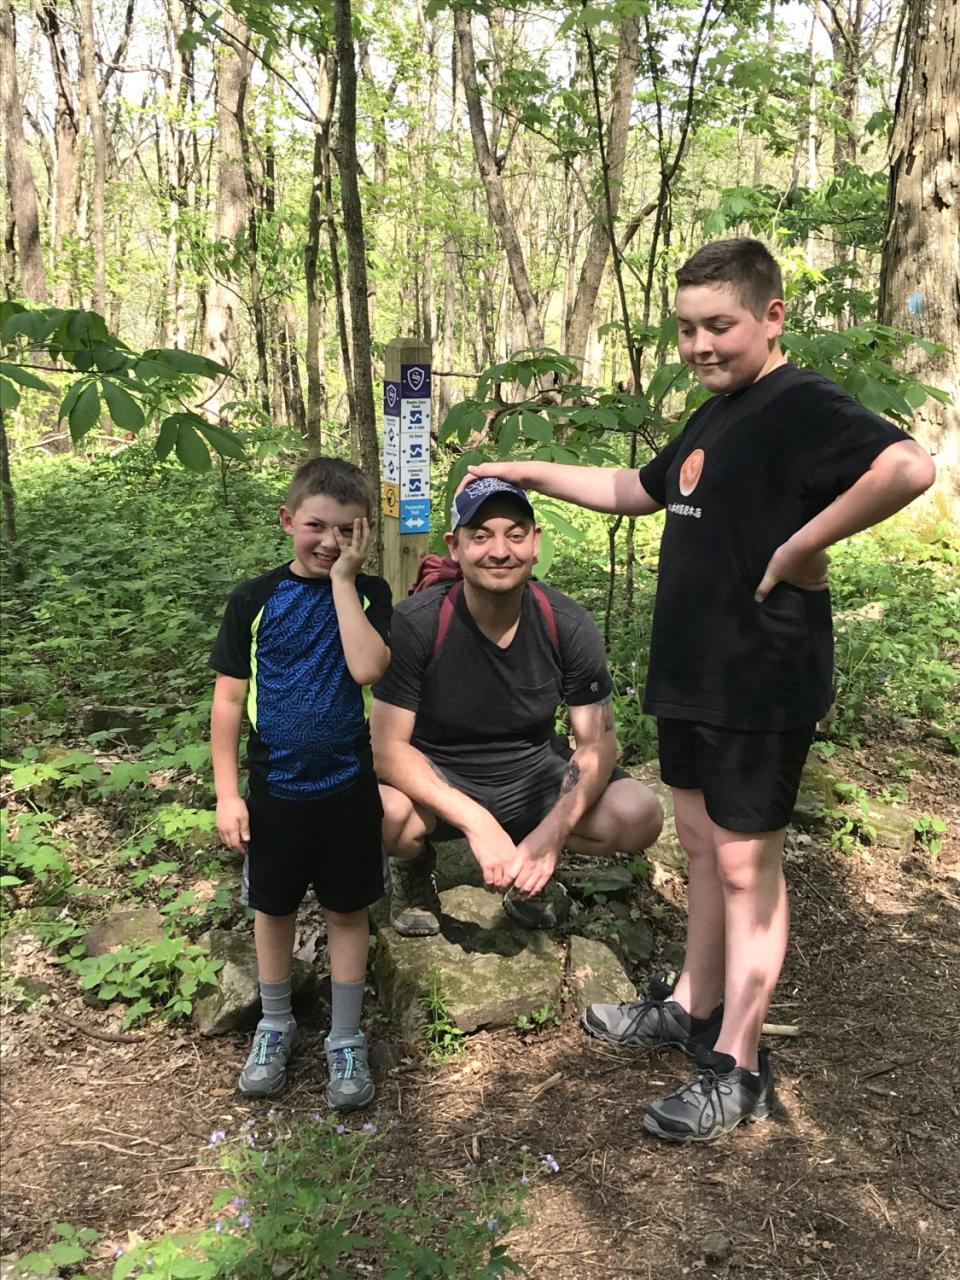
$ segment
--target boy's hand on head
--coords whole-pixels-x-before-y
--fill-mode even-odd
[[[755,592],[755,601],[761,604],[780,581],[801,589],[812,591],[823,591],[828,589],[828,567],[831,559],[824,550],[809,551],[792,546],[789,540],[777,548],[767,565],[764,575]]]
[[[248,808],[242,797],[238,796],[217,802],[216,823],[221,840],[232,850],[245,853],[250,836],[250,828]]]
[[[365,517],[354,521],[352,533],[349,539],[345,538],[338,527],[333,529],[339,552],[339,554],[330,571],[331,578],[350,580],[354,579],[361,568],[369,547],[371,533],[369,521]]]

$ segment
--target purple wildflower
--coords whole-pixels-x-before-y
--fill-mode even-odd
[[[546,1154],[543,1158],[542,1163],[550,1173],[558,1173],[560,1169],[560,1166],[552,1154]]]
[[[224,1222],[218,1219],[215,1223],[215,1233],[220,1234],[224,1231]]]
[[[335,1128],[335,1132],[339,1135],[343,1135],[346,1131],[346,1126],[342,1123],[338,1123]]]
[[[208,1147],[213,1147],[217,1145],[226,1138],[226,1132],[221,1129],[215,1129],[211,1134],[208,1141]]]
[[[484,1224],[485,1228],[493,1233],[499,1233],[502,1229],[501,1223],[497,1218],[491,1217],[486,1220]]]
[[[362,1126],[362,1130],[367,1133],[374,1133],[377,1131],[377,1127],[375,1123],[371,1121],[367,1121]]]
[[[238,1225],[245,1230],[251,1226],[251,1219],[249,1215],[244,1213],[238,1215],[237,1220]]]

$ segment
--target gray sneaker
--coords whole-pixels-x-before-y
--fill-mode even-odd
[[[647,1109],[643,1122],[645,1130],[664,1140],[676,1142],[709,1141],[729,1132],[743,1122],[756,1122],[767,1118],[775,1100],[773,1080],[768,1051],[761,1049],[759,1057],[759,1074],[755,1075],[737,1066],[732,1056],[711,1051],[701,1055],[699,1072],[690,1083]]]
[[[288,1061],[299,1039],[299,1034],[295,1023],[291,1023],[289,1031],[279,1031],[264,1027],[258,1027],[254,1037],[253,1045],[239,1077],[238,1085],[241,1092],[249,1096],[271,1096],[280,1092],[285,1086]]]
[[[559,882],[551,880],[540,893],[530,896],[522,895],[511,888],[504,894],[502,902],[504,913],[511,920],[527,929],[552,929],[565,922],[569,915],[569,898],[565,889]]]
[[[720,1005],[705,1019],[694,1018],[672,999],[649,998],[624,1004],[591,1004],[581,1017],[582,1026],[591,1034],[621,1046],[640,1047],[652,1049],[670,1046],[679,1048],[690,1056],[695,1057],[715,1044],[721,1026],[723,1009]]]
[[[441,906],[434,873],[436,861],[435,850],[426,841],[424,853],[413,859],[389,858],[392,887],[389,922],[399,935],[411,937],[437,935],[440,931]]]
[[[329,1082],[326,1095],[329,1106],[337,1111],[350,1111],[368,1106],[375,1097],[375,1087],[370,1073],[368,1061],[368,1044],[365,1034],[349,1037],[326,1037],[324,1044],[329,1073]]]

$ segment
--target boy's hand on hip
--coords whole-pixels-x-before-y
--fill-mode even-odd
[[[806,551],[794,548],[789,540],[776,549],[767,565],[764,575],[755,592],[756,603],[762,603],[777,584],[783,582],[804,590],[823,591],[828,589],[828,567],[831,560],[824,550]]]
[[[250,836],[250,828],[248,808],[242,797],[238,796],[218,802],[216,812],[216,824],[221,840],[232,850],[245,853]]]
[[[355,578],[361,567],[368,551],[371,533],[369,521],[365,517],[354,521],[352,533],[349,539],[345,538],[338,527],[333,530],[339,551],[339,554],[330,571],[331,578],[351,580]]]

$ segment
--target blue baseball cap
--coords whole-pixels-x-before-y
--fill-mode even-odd
[[[470,482],[455,497],[452,509],[450,531],[454,531],[462,524],[468,524],[487,500],[502,495],[512,497],[525,509],[531,519],[535,520],[534,512],[526,491],[514,484],[500,478],[491,476],[479,478]]]

